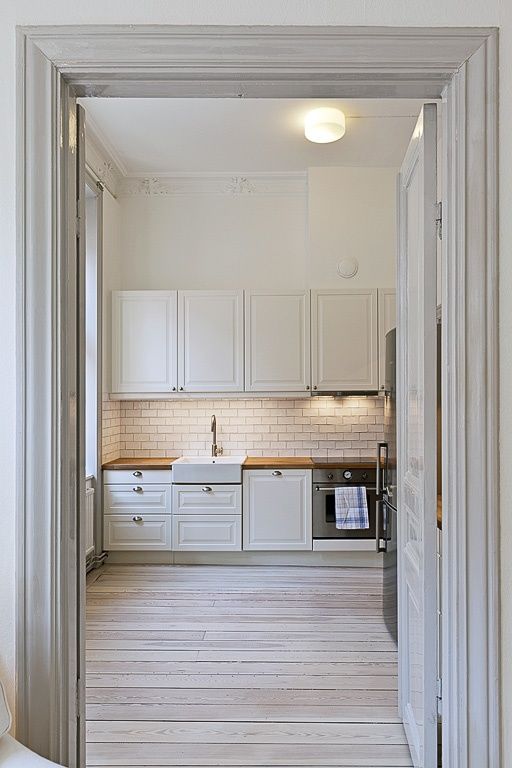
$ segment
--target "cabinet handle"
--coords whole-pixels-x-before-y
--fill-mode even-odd
[[[144,489],[140,486],[136,486],[131,489],[135,492],[142,492],[143,490]]]
[[[202,491],[205,492],[211,492],[212,490],[212,488],[208,486],[204,486],[203,488],[202,486]]]
[[[143,517],[137,515],[132,518],[133,522],[141,522],[143,521]]]
[[[272,475],[277,477],[282,475],[282,472],[278,470],[274,470],[273,472],[272,470]]]
[[[136,477],[142,477],[142,471],[137,470],[133,472],[133,476]]]

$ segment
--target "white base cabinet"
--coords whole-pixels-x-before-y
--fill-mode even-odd
[[[242,551],[241,485],[198,485],[174,484],[173,488],[172,515],[172,535],[174,551]]]
[[[243,489],[243,550],[312,550],[312,470],[276,469],[274,470],[244,470]]]
[[[241,551],[241,515],[197,514],[172,514],[172,521],[173,551]]]
[[[103,521],[104,539],[104,548],[108,551],[139,551],[172,550],[171,531],[171,471],[145,470],[134,470],[133,472],[123,471],[106,471],[104,479],[104,517]]]
[[[104,546],[107,551],[150,551],[171,550],[171,515],[146,514],[142,515],[118,515],[106,514],[104,520]]]

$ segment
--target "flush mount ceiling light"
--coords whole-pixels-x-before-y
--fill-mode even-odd
[[[330,143],[341,139],[345,133],[345,116],[343,112],[336,108],[326,107],[316,109],[312,111],[306,116],[304,130],[306,138],[310,141],[316,143]]]

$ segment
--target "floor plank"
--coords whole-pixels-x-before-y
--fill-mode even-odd
[[[191,768],[218,766],[265,768],[311,766],[335,766],[347,768],[400,768],[412,765],[397,707],[397,654],[382,617],[380,573],[375,569],[232,566],[106,566],[87,585],[87,763],[89,767],[116,766],[187,766]]]

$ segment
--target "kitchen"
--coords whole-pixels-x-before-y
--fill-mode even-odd
[[[89,765],[126,757],[112,723],[121,720],[114,690],[128,673],[134,687],[147,688],[167,666],[183,664],[167,681],[166,720],[184,719],[175,712],[189,681],[189,700],[189,721],[214,722],[214,700],[199,704],[192,691],[204,689],[186,652],[202,653],[214,686],[229,678],[234,657],[252,673],[260,659],[317,665],[299,697],[303,712],[290,709],[296,683],[286,685],[286,671],[273,668],[288,696],[267,700],[269,668],[246,690],[247,717],[256,721],[271,706],[275,721],[310,719],[330,722],[316,740],[332,746],[355,715],[383,728],[382,743],[369,739],[354,748],[354,760],[370,759],[386,745],[392,764],[411,765],[396,706],[396,619],[388,633],[382,613],[382,574],[386,534],[380,503],[383,461],[377,462],[377,449],[386,441],[386,337],[395,326],[396,176],[422,104],[410,100],[344,102],[347,135],[332,143],[314,144],[303,139],[303,119],[315,102],[266,100],[180,104],[178,100],[84,100],[89,128],[88,158],[91,195],[102,198],[102,284],[97,306],[96,382],[98,393],[91,414],[92,465],[87,469],[90,496],[88,556]],[[365,488],[367,519],[357,528],[338,519],[335,488]],[[191,759],[201,759],[194,744],[212,745],[195,731],[184,738]],[[141,720],[159,721],[156,700],[149,700]],[[239,637],[256,622],[261,611],[256,637]],[[236,739],[227,726],[235,714],[224,717],[225,740]],[[155,745],[148,733],[138,745],[144,751]],[[141,711],[145,696],[124,702]],[[280,743],[271,759],[279,760],[287,746]],[[226,702],[238,688],[225,684]],[[163,573],[159,566],[191,566]],[[205,626],[202,639],[186,636]],[[207,624],[191,616],[194,606]],[[260,747],[274,738],[263,732]],[[100,265],[97,247],[90,257]]]

